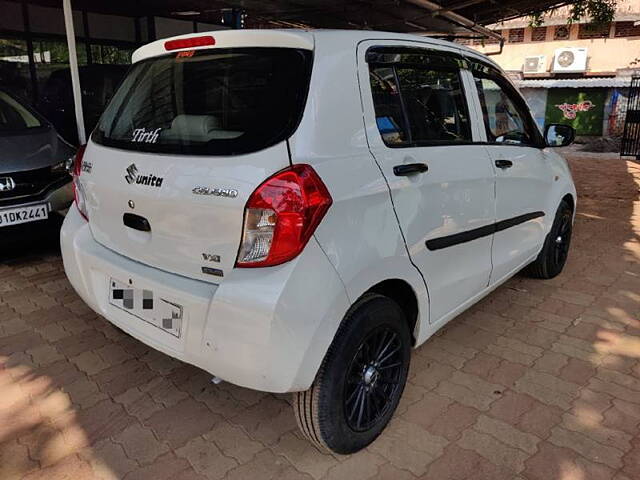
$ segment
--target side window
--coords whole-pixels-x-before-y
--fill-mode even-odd
[[[377,126],[384,142],[389,146],[412,146],[472,141],[467,108],[459,72],[453,69],[436,69],[424,66],[396,64],[389,66],[370,65],[370,78]]]
[[[487,138],[489,142],[511,144],[533,144],[536,138],[529,121],[526,121],[526,114],[517,102],[512,101],[513,93],[492,79],[483,77],[476,77],[475,81],[482,109]]]
[[[408,68],[398,67],[397,71],[401,92],[409,123],[412,142],[418,145],[426,143],[451,142],[471,142],[471,136],[465,100],[460,78],[458,71],[442,71],[418,68]]]
[[[394,69],[387,67],[374,67],[370,69],[370,79],[377,126],[384,142],[390,146],[399,146],[409,142],[398,86]]]

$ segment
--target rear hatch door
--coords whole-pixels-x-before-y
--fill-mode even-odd
[[[242,233],[244,207],[249,196],[265,179],[290,164],[287,140],[299,123],[306,99],[312,59],[311,51],[299,48],[231,47],[181,51],[142,60],[134,65],[100,120],[85,153],[81,181],[85,190],[91,231],[96,241],[121,254],[154,267],[193,278],[219,283],[234,265]]]
[[[143,263],[171,272],[216,283],[221,282],[228,271],[234,266],[242,233],[244,207],[248,198],[256,187],[272,174],[288,165],[287,147],[283,141],[265,150],[241,156],[219,157],[213,159],[201,156],[184,156],[179,163],[171,156],[131,152],[90,144],[85,155],[85,165],[91,164],[91,173],[83,172],[82,177],[86,192],[91,231],[97,242],[121,254]]]

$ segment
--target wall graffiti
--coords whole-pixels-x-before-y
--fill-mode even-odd
[[[607,90],[600,88],[582,89],[568,88],[548,89],[545,117],[545,123],[559,123],[571,125],[575,128],[578,135],[602,135],[603,127],[604,108],[607,97]]]

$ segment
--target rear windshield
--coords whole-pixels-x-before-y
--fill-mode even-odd
[[[0,91],[0,132],[18,132],[26,129],[42,127],[42,124],[39,119],[24,106],[4,92]]]
[[[125,149],[149,152],[203,155],[229,155],[252,152],[268,147],[290,136],[298,125],[306,100],[312,60],[311,51],[284,48],[231,48],[211,50],[184,51],[139,62],[133,66],[106,109],[92,137],[95,142],[105,145]]]

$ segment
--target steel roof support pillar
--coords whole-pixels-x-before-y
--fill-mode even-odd
[[[82,102],[82,96],[80,83],[78,62],[77,57],[76,42],[71,4],[71,0],[63,0],[63,9],[66,35],[68,47],[69,62],[72,84],[72,89],[79,144],[82,145],[86,143],[86,138]]]

